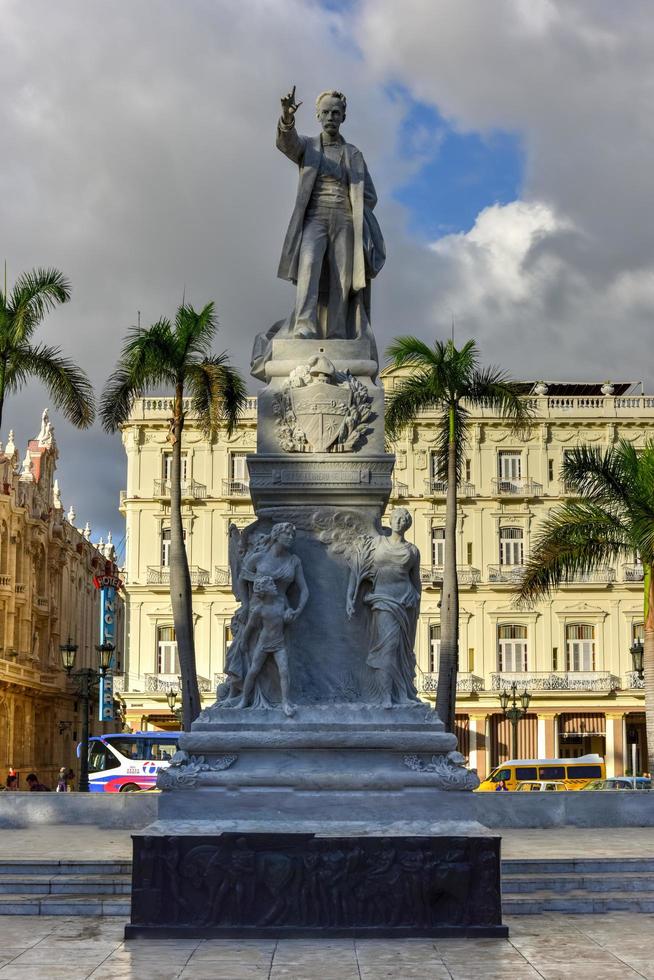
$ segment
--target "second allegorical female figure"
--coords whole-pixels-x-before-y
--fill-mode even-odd
[[[405,533],[412,524],[412,518],[405,508],[397,508],[391,515],[391,535],[361,536],[356,542],[350,556],[350,573],[346,604],[348,618],[355,616],[358,594],[363,592],[363,604],[370,610],[368,628],[369,645],[366,663],[373,669],[376,700],[384,707],[418,703],[414,681],[416,664],[414,646],[421,594],[420,573],[420,555],[416,546],[405,540]]]

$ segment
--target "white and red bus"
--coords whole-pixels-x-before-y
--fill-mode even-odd
[[[167,767],[176,751],[179,732],[148,731],[144,732],[107,734],[89,738],[89,792],[126,792],[154,788],[159,769]]]

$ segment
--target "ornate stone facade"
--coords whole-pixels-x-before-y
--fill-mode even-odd
[[[3,784],[9,765],[20,774],[20,789],[25,789],[24,775],[35,769],[45,784],[54,786],[60,766],[77,767],[76,747],[81,725],[74,691],[61,666],[59,646],[69,638],[78,645],[76,667],[97,666],[95,646],[99,641],[100,599],[92,580],[113,556],[113,545],[90,543],[91,527],[75,528],[73,507],[65,514],[55,473],[58,454],[52,426],[45,411],[38,436],[29,441],[21,466],[12,431],[3,450],[0,444],[0,778]],[[116,723],[99,724],[96,710],[92,712],[92,731],[115,730]],[[122,600],[118,600],[116,635],[122,638],[123,626]]]

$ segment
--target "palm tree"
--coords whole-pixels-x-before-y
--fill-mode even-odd
[[[45,384],[56,408],[77,427],[85,428],[91,425],[95,416],[93,390],[87,375],[71,360],[63,356],[59,348],[33,342],[33,334],[48,312],[70,299],[70,283],[59,270],[38,268],[18,276],[11,292],[7,291],[6,281],[0,292],[0,430],[2,425],[4,404],[7,396],[20,390],[31,377],[37,377]]]
[[[621,558],[632,562],[637,555],[642,562],[644,574],[644,647],[646,723],[649,772],[654,770],[654,441],[648,441],[641,450],[625,440],[606,450],[584,446],[566,452],[561,472],[565,484],[579,496],[552,510],[541,526],[530,555],[518,593],[518,602],[527,605],[547,595],[562,582],[572,581],[575,577]]]
[[[436,341],[432,348],[415,337],[398,337],[385,352],[396,368],[410,367],[411,372],[391,393],[386,411],[387,435],[393,440],[426,409],[436,410],[440,416],[440,436],[437,450],[440,470],[447,475],[444,560],[441,606],[441,639],[436,709],[447,731],[454,731],[459,632],[459,605],[456,549],[457,496],[464,450],[466,446],[472,408],[489,408],[497,414],[512,420],[517,428],[527,426],[533,413],[523,396],[523,387],[496,368],[479,368],[478,348],[472,339],[458,350],[452,341]]]
[[[221,421],[225,421],[230,435],[236,425],[246,394],[244,382],[236,370],[229,365],[226,353],[214,356],[210,351],[217,328],[214,305],[211,301],[199,313],[191,305],[183,304],[177,310],[174,326],[168,319],[162,318],[147,329],[134,328],[128,333],[117,366],[102,395],[100,413],[104,428],[111,433],[127,421],[135,399],[149,389],[169,386],[175,391],[168,438],[172,448],[170,488],[170,594],[182,682],[182,718],[184,730],[188,730],[201,709],[196,669],[192,613],[192,596],[191,581],[183,534],[181,511],[181,477],[182,439],[187,413],[195,417],[208,438],[214,438]],[[190,408],[185,410],[185,395],[190,397]]]

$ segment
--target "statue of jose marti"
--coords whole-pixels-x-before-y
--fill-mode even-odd
[[[361,150],[343,139],[339,131],[346,116],[346,97],[335,89],[321,93],[316,102],[316,112],[323,131],[315,137],[301,136],[295,128],[295,115],[302,102],[296,102],[295,88],[281,99],[281,114],[277,128],[277,147],[299,167],[299,182],[295,204],[284,242],[277,275],[296,284],[296,303],[291,316],[277,323],[264,335],[257,337],[253,353],[252,374],[263,378],[263,366],[271,355],[270,346],[272,339],[353,339],[364,336],[370,341],[372,355],[376,360],[376,350],[370,326],[370,284],[385,262],[384,240],[373,211],[378,199]]]

